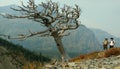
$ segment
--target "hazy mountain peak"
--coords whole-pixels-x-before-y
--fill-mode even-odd
[[[119,41],[120,43],[120,38],[118,38],[103,30],[99,29],[91,28],[91,29],[94,33],[100,44],[101,44],[101,46],[103,41],[106,37],[107,39],[108,37],[109,41],[112,36],[116,42],[115,46],[119,47],[120,45]]]

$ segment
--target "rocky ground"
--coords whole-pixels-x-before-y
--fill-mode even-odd
[[[54,65],[50,64],[52,65],[48,64],[43,67],[43,69],[120,69],[120,55],[118,56],[112,56],[107,58],[97,59],[91,59],[80,62],[75,62],[61,63],[57,63],[57,61]]]

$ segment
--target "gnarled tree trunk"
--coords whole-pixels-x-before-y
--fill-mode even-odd
[[[69,57],[67,53],[65,51],[62,41],[62,37],[61,37],[57,36],[59,37],[54,37],[54,39],[56,43],[58,49],[61,55],[62,62],[68,61]]]

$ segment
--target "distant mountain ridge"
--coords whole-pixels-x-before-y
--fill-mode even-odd
[[[66,50],[70,55],[71,56],[73,57],[81,54],[88,53],[88,52],[101,50],[101,47],[93,32],[88,28],[85,26],[81,24],[79,28],[76,30],[69,32],[71,33],[70,36],[67,36],[63,38],[63,43]],[[45,29],[45,28],[40,26],[40,24],[35,22],[31,20],[25,19],[6,19],[1,17],[0,22],[1,22],[0,25],[0,33],[8,35],[15,36],[18,34],[22,34],[21,33],[25,34],[29,33],[28,30],[34,31],[32,32],[39,31]],[[48,55],[52,55],[52,58],[54,53],[54,55],[58,55],[58,53],[59,53],[57,49],[54,41],[53,38],[49,37],[33,37],[31,38],[30,38],[24,41],[12,40],[8,40],[14,42],[15,44],[19,44],[24,46],[24,47],[33,51],[40,52],[41,52]],[[0,10],[4,11],[2,12],[8,12],[1,9],[2,7],[1,7],[0,6]],[[11,6],[7,6],[2,8],[4,8],[5,9],[7,7],[7,8]],[[15,14],[14,12],[10,11],[10,13],[14,13]]]
[[[106,38],[108,38],[110,40],[111,37],[113,37],[115,41],[116,44],[115,45],[116,47],[120,47],[120,38],[115,37],[115,36],[110,34],[107,32],[103,30],[91,28],[91,29],[94,33],[100,44],[102,45],[103,40]]]
[[[12,5],[2,6],[0,6],[0,13],[8,13],[13,14],[17,14],[19,13],[14,11],[10,8],[12,7],[17,8],[17,5],[13,4]]]

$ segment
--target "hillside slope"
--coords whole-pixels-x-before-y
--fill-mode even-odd
[[[13,44],[7,41],[0,38],[0,69],[35,69],[33,68],[39,69],[37,68],[42,66],[44,62],[49,62],[50,60],[50,58],[46,57],[41,54],[35,54],[35,53],[23,48],[22,46],[16,45]]]
[[[107,58],[112,56],[116,56],[120,55],[120,48],[112,48],[110,49],[98,52],[93,52],[86,54],[81,55],[77,57],[70,60],[72,62],[78,62],[91,59],[96,59]]]
[[[14,58],[10,55],[9,56],[9,51],[3,47],[0,46],[0,69],[21,69],[23,65],[23,62],[20,62],[16,57],[15,55]],[[24,58],[24,60],[25,60],[25,59]]]
[[[45,68],[52,69],[56,68],[57,69],[120,69],[120,48],[111,48],[113,49],[104,50],[106,51],[94,52],[90,53],[81,55],[77,57],[70,60],[70,62],[62,63],[56,63],[56,65],[49,65],[49,68],[47,64],[45,67]]]

